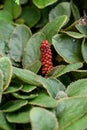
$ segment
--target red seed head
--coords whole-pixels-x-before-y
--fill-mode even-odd
[[[40,50],[41,54],[40,59],[42,67],[42,75],[46,75],[48,72],[49,71],[53,68],[52,57],[51,49],[49,44],[47,40],[46,40],[42,41],[42,42],[40,46]]]

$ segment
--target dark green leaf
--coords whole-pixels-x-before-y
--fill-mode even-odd
[[[25,24],[26,24],[30,27],[32,27],[39,21],[40,17],[40,11],[34,6],[27,6],[25,7],[24,7],[22,11],[21,18],[24,19]]]
[[[82,55],[85,62],[87,63],[87,44],[86,39],[83,39],[82,46]]]
[[[72,75],[75,80],[76,80],[87,77],[87,70],[74,70],[76,71],[72,72]]]
[[[71,8],[73,15],[75,19],[76,20],[80,19],[80,14],[78,8],[73,2],[72,0],[71,1]]]
[[[17,4],[16,4],[14,0],[6,0],[4,6],[4,10],[8,11],[10,14],[10,16],[11,14],[13,18],[17,18],[21,13],[21,6]]]
[[[16,83],[10,85],[9,86],[4,92],[4,94],[6,94],[16,92],[22,89],[23,87],[24,86]]]
[[[32,91],[37,88],[35,87],[37,86],[28,85],[30,84],[26,84],[22,86],[24,87],[21,89],[23,92],[27,92],[27,93]]]
[[[0,10],[0,20],[7,21],[5,22],[12,23],[12,16],[9,14],[10,13],[5,10]]]
[[[14,127],[11,127],[11,126],[7,121],[4,114],[0,111],[0,130],[14,130]]]
[[[56,7],[52,9],[49,14],[49,21],[51,21],[55,18],[62,15],[65,15],[69,18],[71,14],[70,3],[68,2],[62,2],[56,6],[54,6]]]
[[[17,110],[24,106],[28,103],[26,100],[13,100],[15,101],[10,101],[6,103],[6,104],[2,106],[2,111],[5,112],[12,112]]]
[[[74,63],[83,61],[81,53],[81,49],[80,40],[72,38],[66,35],[55,35],[52,40],[53,41],[53,45],[55,49],[57,52],[57,54],[58,52],[60,56],[63,57],[64,60],[69,63]]]

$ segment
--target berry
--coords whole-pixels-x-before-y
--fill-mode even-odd
[[[41,54],[40,58],[42,69],[42,75],[46,75],[53,67],[52,58],[52,54],[50,46],[47,40],[46,40],[42,41],[42,42],[40,46],[40,50]]]

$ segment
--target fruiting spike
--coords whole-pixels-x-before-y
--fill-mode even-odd
[[[53,67],[52,59],[52,55],[50,46],[47,40],[46,40],[42,41],[42,42],[40,46],[41,57],[40,57],[42,69],[42,75],[46,75]]]

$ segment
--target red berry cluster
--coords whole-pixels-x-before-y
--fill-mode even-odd
[[[47,40],[46,40],[42,41],[42,42],[40,46],[41,57],[40,57],[42,68],[42,75],[46,75],[48,72],[49,71],[53,68],[52,57],[51,49],[49,44]]]

